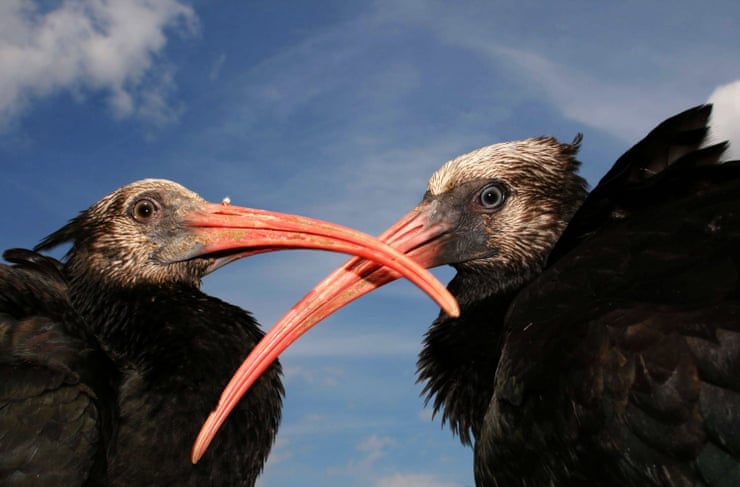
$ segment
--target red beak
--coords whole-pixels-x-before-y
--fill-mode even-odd
[[[218,406],[210,415],[201,430],[193,447],[192,458],[193,463],[198,461],[231,411],[254,382],[280,354],[307,331],[334,312],[358,298],[398,278],[408,276],[377,258],[371,261],[366,258],[353,258],[329,275],[278,321],[253,350],[234,375],[222,393]],[[431,218],[429,206],[423,203],[398,221],[378,238],[404,254],[424,268],[444,264],[444,248],[451,229],[450,219]],[[455,301],[442,309],[450,316],[459,316],[459,309]]]
[[[159,258],[166,262],[182,261],[198,257],[213,259],[209,272],[227,263],[249,255],[285,249],[316,249],[344,253],[369,259],[389,267],[402,274],[432,297],[442,308],[454,313],[458,308],[456,300],[447,291],[428,271],[395,249],[373,237],[353,229],[321,220],[296,215],[221,204],[205,203],[188,212],[183,218],[190,231],[183,233],[181,240],[161,250]]]

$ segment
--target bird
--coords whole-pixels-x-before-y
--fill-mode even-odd
[[[546,136],[486,146],[447,162],[432,175],[422,202],[379,237],[426,267],[449,264],[457,271],[447,287],[461,304],[458,318],[441,312],[426,333],[417,364],[423,396],[464,444],[473,446],[475,482],[479,486],[619,486],[740,486],[740,161],[721,161],[727,142],[707,145],[711,105],[700,105],[668,118],[619,158],[591,192],[578,173],[581,136],[566,144]],[[275,325],[265,346],[286,335],[275,355],[328,314],[397,277],[395,273],[355,257],[332,273],[308,294],[325,298],[306,307],[305,299]]]
[[[361,233],[320,220],[235,206],[227,202],[209,203],[187,188],[168,180],[146,179],[118,188],[42,240],[33,250],[18,248],[5,251],[6,264],[0,264],[0,486],[51,485],[184,485],[252,486],[262,470],[278,430],[284,391],[280,363],[273,363],[237,407],[222,438],[198,465],[190,462],[190,446],[204,417],[208,415],[228,377],[264,334],[251,313],[200,291],[203,276],[238,258],[272,250],[303,248],[331,250],[375,258],[405,273],[439,299],[454,315],[456,302],[428,272],[397,251]],[[61,261],[42,253],[64,244],[72,244]]]

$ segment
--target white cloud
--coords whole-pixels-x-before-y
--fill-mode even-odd
[[[535,53],[505,48],[493,49],[520,68],[527,79],[539,84],[541,89],[569,118],[601,129],[627,140],[639,140],[655,125],[670,116],[700,102],[689,95],[690,90],[662,85],[643,87],[622,81],[611,82],[580,71],[576,68],[557,64]],[[714,103],[711,137],[714,141],[731,140],[736,141],[725,154],[725,158],[740,158],[740,80],[717,87],[709,98],[709,102]]]
[[[728,16],[737,6],[729,3],[710,9],[688,2],[670,12],[656,4],[647,4],[638,9],[616,4],[596,9],[589,9],[577,4],[554,7],[538,3],[526,3],[517,8],[503,11],[491,2],[469,2],[451,7],[448,2],[420,1],[398,2],[378,0],[377,21],[422,27],[434,33],[440,41],[478,56],[482,73],[490,72],[516,79],[521,92],[508,95],[547,101],[572,120],[601,130],[629,142],[639,139],[663,119],[701,102],[712,87],[737,74],[736,34],[728,34]],[[623,25],[630,25],[629,34],[622,28],[603,29],[603,25],[613,23],[616,14]],[[690,37],[681,35],[688,21],[697,34]]]
[[[356,449],[361,453],[361,458],[352,459],[347,465],[339,468],[330,468],[328,471],[330,475],[342,475],[349,474],[356,478],[365,478],[370,477],[376,462],[388,454],[388,450],[392,448],[396,445],[396,441],[392,438],[384,436],[371,435],[356,445]]]
[[[338,367],[309,367],[292,365],[288,366],[284,365],[284,380],[286,383],[286,387],[292,387],[292,382],[301,382],[310,386],[319,386],[327,388],[333,388],[337,386],[341,380],[345,378],[347,374],[346,370]]]
[[[364,454],[364,456],[361,460],[360,463],[364,465],[370,465],[387,454],[387,448],[395,445],[396,441],[389,437],[380,437],[376,435],[372,435],[357,445],[357,450]]]
[[[196,29],[197,19],[192,9],[176,0],[149,1],[145,0],[67,0],[53,10],[43,11],[33,3],[21,0],[8,0],[0,3],[0,87],[0,127],[8,124],[36,99],[60,91],[67,91],[82,99],[86,93],[100,91],[106,94],[110,108],[116,117],[137,116],[161,125],[176,118],[178,113],[168,100],[174,88],[173,68],[157,56],[166,45],[165,28],[180,27],[191,33]]]
[[[554,103],[570,119],[598,128],[628,141],[639,140],[656,123],[670,115],[691,106],[697,102],[679,91],[671,91],[662,86],[643,86],[625,83],[624,80],[611,81],[580,70],[576,67],[559,64],[534,52],[505,47],[488,48],[490,55],[507,62],[510,68],[519,71],[520,76]],[[650,98],[650,102],[646,104],[646,98]]]
[[[731,83],[720,86],[716,88],[709,98],[709,102],[714,104],[711,119],[710,143],[731,140],[730,146],[724,155],[724,159],[740,159],[740,79]]]
[[[427,408],[425,407],[419,411],[417,416],[421,421],[426,423],[435,421],[434,420],[434,412],[432,408]]]
[[[447,482],[440,480],[435,476],[430,474],[416,473],[395,473],[395,474],[377,479],[373,486],[378,487],[462,487],[462,484]]]

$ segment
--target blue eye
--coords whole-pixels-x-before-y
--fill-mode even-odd
[[[504,189],[499,184],[492,184],[485,187],[480,193],[479,202],[483,208],[492,209],[499,207],[504,203],[506,197]]]

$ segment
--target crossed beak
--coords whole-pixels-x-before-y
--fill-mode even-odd
[[[446,289],[439,289],[436,284],[442,285],[423,269],[447,263],[445,256],[453,223],[450,219],[436,217],[428,204],[422,203],[383,233],[377,240],[354,231],[325,223],[319,226],[306,220],[295,220],[291,230],[296,233],[320,228],[326,231],[320,235],[297,237],[296,243],[321,241],[323,245],[307,247],[349,253],[357,255],[330,274],[280,319],[251,352],[224,389],[217,407],[210,415],[203,426],[193,447],[191,460],[195,463],[200,459],[229,414],[254,382],[280,354],[306,332],[334,312],[358,298],[401,277],[405,277],[424,290],[440,305],[444,312],[453,317],[459,315],[459,306]]]

